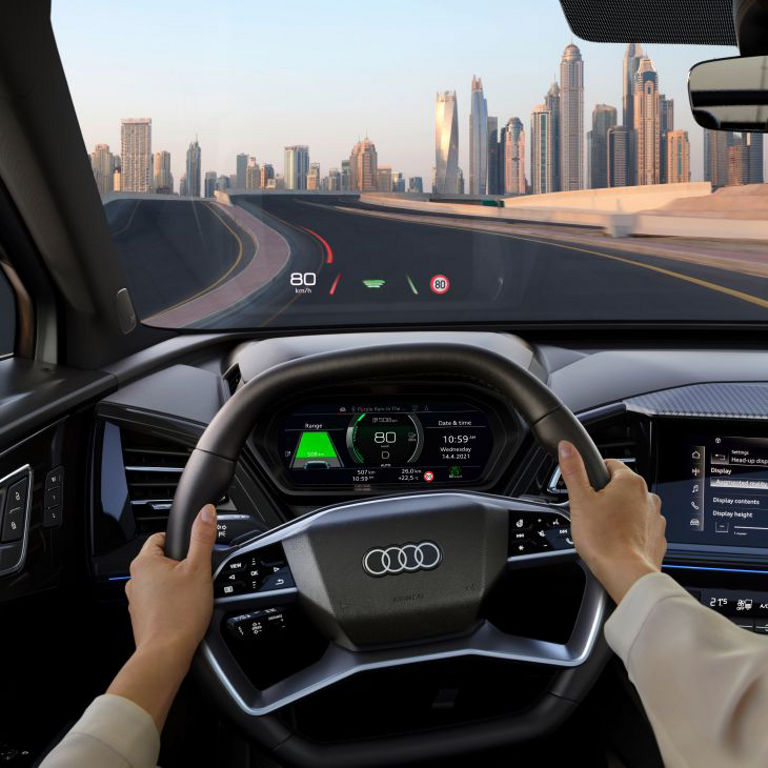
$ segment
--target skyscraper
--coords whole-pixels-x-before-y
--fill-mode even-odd
[[[660,171],[661,154],[660,150],[661,132],[660,98],[658,88],[658,76],[650,57],[642,57],[635,75],[634,96],[634,113],[636,180],[637,185],[659,184],[661,176]]]
[[[514,117],[509,119],[506,125],[502,130],[500,145],[501,147],[500,156],[503,160],[502,176],[503,184],[502,193],[512,195],[522,195],[526,193],[525,161],[525,134],[523,124],[519,118]]]
[[[561,104],[561,92],[558,84],[555,80],[551,85],[545,97],[544,102],[545,106],[550,110],[551,116],[552,148],[552,191],[559,191],[562,189],[561,172],[561,147],[560,126]]]
[[[376,190],[382,192],[392,192],[392,185],[393,181],[392,176],[392,170],[391,166],[382,166],[377,166],[376,179]]]
[[[471,87],[471,105],[469,123],[469,195],[485,195],[487,191],[488,153],[488,126],[487,103],[485,98],[481,79],[473,75]]]
[[[560,165],[561,187],[565,191],[582,189],[584,185],[584,124],[583,109],[584,95],[583,72],[583,60],[577,45],[571,44],[565,48],[560,65],[561,100],[560,127]]]
[[[747,183],[752,184],[764,183],[764,138],[763,134],[757,133],[744,133],[742,136],[742,141],[747,149],[748,155],[747,166]]]
[[[599,104],[594,107],[592,115],[592,129],[590,133],[589,151],[590,161],[590,189],[604,188],[608,186],[608,134],[610,129],[616,126],[617,120],[617,111],[615,107],[604,104]]]
[[[423,182],[422,177],[419,176],[409,177],[408,186],[408,193],[423,194]]]
[[[622,79],[623,87],[623,99],[622,103],[623,111],[623,126],[633,130],[634,127],[634,89],[635,75],[639,66],[640,61],[644,56],[642,47],[638,44],[634,43],[629,43],[625,52],[623,63],[623,75]]]
[[[204,179],[204,198],[213,198],[216,187],[217,179],[217,173],[214,171],[205,172]]]
[[[216,189],[222,191],[227,191],[230,187],[230,177],[226,175],[219,175],[216,181]]]
[[[350,175],[350,190],[363,193],[377,191],[377,177],[378,165],[376,147],[367,136],[355,144],[352,150],[349,163]]]
[[[398,193],[405,193],[405,178],[403,173],[399,171],[393,171],[392,176],[392,191]]]
[[[186,155],[187,196],[192,197],[201,197],[201,148],[196,138],[195,141],[190,143]]]
[[[729,148],[736,143],[736,137],[732,132],[728,132],[704,129],[704,179],[711,182],[713,189],[727,185],[729,176]]]
[[[488,195],[502,193],[502,186],[500,182],[500,157],[498,135],[498,118],[490,115],[487,119],[487,135],[488,139],[487,162],[487,176],[486,189]]]
[[[307,191],[318,191],[321,187],[321,172],[319,163],[311,163],[307,179]]]
[[[249,157],[248,160],[245,171],[245,178],[244,189],[249,190],[256,190],[262,188],[261,177],[261,171],[258,163],[256,157]]]
[[[261,167],[260,176],[260,186],[262,189],[266,189],[270,186],[269,182],[275,178],[275,174],[273,165],[268,163],[263,163]]]
[[[341,161],[341,191],[349,191],[351,187],[351,168],[349,159],[345,159]]]
[[[328,175],[328,191],[336,192],[341,190],[341,173],[338,168],[330,168]]]
[[[157,151],[154,156],[154,164],[153,181],[155,192],[159,194],[172,194],[174,183],[171,171],[171,154],[167,151]]]
[[[236,156],[236,174],[237,180],[236,187],[239,189],[245,189],[246,187],[245,180],[246,182],[246,169],[248,162],[248,155],[244,153],[241,153]]]
[[[128,118],[121,121],[121,190],[125,192],[151,192],[152,184],[151,118]]]
[[[435,150],[436,154],[435,167],[435,181],[433,192],[439,194],[448,194],[452,195],[458,193],[458,150],[459,146],[458,129],[458,121],[455,91],[447,91],[436,94],[435,113]]]
[[[634,131],[625,126],[616,126],[609,129],[608,134],[608,174],[607,183],[609,187],[625,187],[634,185],[634,170],[633,166],[634,148]]]
[[[666,140],[667,146],[665,154],[667,163],[666,176],[667,183],[682,183],[690,181],[690,148],[687,130],[671,130],[666,133]]]
[[[96,144],[94,151],[91,155],[91,163],[95,181],[100,194],[106,194],[114,190],[114,178],[115,162],[114,155],[111,153],[107,144]]]
[[[728,147],[728,171],[727,182],[729,186],[743,185],[747,183],[748,171],[748,153],[747,148],[743,143],[739,142]]]
[[[665,95],[661,93],[660,98],[660,183],[668,183],[668,178],[667,173],[668,169],[667,156],[668,145],[667,134],[674,130],[674,99],[667,99]]]
[[[307,177],[309,170],[309,148],[305,145],[293,145],[285,147],[284,156],[284,179],[285,189],[290,190],[307,190]]]
[[[531,116],[530,142],[531,146],[531,181],[533,194],[544,194],[552,192],[553,176],[553,164],[552,159],[553,151],[552,113],[545,104],[535,106]]]

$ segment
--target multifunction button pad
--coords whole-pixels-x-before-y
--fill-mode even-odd
[[[520,556],[545,553],[550,551],[567,550],[573,548],[569,518],[554,512],[515,511],[510,514],[509,554],[512,558]]]
[[[214,585],[215,598],[232,597],[291,588],[295,585],[283,551],[279,544],[248,552],[228,560],[216,577]]]

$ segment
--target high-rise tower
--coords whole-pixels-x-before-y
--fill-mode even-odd
[[[638,44],[634,43],[629,43],[625,52],[623,63],[623,75],[622,79],[623,87],[623,120],[622,124],[626,127],[632,129],[634,128],[634,78],[638,68],[641,59],[644,56],[642,47]]]
[[[134,192],[151,192],[152,186],[151,118],[128,118],[121,121],[121,191]]]
[[[350,190],[363,193],[377,191],[378,161],[376,147],[367,136],[355,144],[352,150],[349,163],[350,173]]]
[[[488,124],[487,103],[485,98],[481,79],[473,75],[471,87],[471,104],[469,134],[470,153],[469,160],[469,194],[474,195],[485,195],[487,191],[488,145]]]
[[[592,115],[592,129],[590,133],[589,151],[590,163],[590,187],[594,189],[608,187],[608,131],[617,124],[617,111],[615,107],[604,104],[599,104],[594,107]]]
[[[558,84],[555,80],[551,85],[545,97],[544,102],[545,106],[550,110],[551,116],[552,142],[552,191],[560,191],[562,187],[560,172],[561,166],[560,127],[561,101],[561,92]]]
[[[660,166],[661,162],[661,120],[660,97],[658,87],[658,76],[650,57],[643,57],[635,74],[634,93],[634,126],[636,151],[635,155],[636,169],[636,183],[640,185],[659,184],[661,180]]]
[[[552,114],[544,103],[535,107],[531,115],[531,129],[530,133],[531,153],[531,181],[533,194],[545,194],[553,191],[553,147]]]
[[[435,187],[432,191],[438,194],[458,194],[458,150],[459,146],[458,131],[458,121],[455,91],[446,91],[436,94],[435,111]]]
[[[201,197],[201,148],[196,138],[195,141],[190,143],[186,155],[187,196],[192,197]]]
[[[309,170],[309,148],[305,145],[293,145],[291,146],[286,146],[284,152],[284,179],[285,189],[290,190],[307,190],[307,178]]]
[[[561,110],[560,115],[560,170],[562,191],[577,190],[584,188],[584,125],[583,108],[584,96],[583,73],[583,60],[577,45],[571,44],[565,48],[560,65]]]
[[[514,117],[509,119],[502,131],[500,144],[502,148],[500,155],[503,160],[502,176],[503,180],[503,194],[522,195],[526,193],[525,159],[525,134],[523,124],[519,118]]]

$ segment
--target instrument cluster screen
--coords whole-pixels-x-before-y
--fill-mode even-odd
[[[475,406],[460,402],[419,402],[399,400],[392,401],[318,403],[299,407],[287,415],[279,426],[278,438],[280,455],[292,481],[301,485],[414,485],[427,486],[433,484],[447,485],[478,481],[483,477],[494,447],[493,431],[488,415]]]
[[[768,427],[747,429],[754,434],[744,434],[725,425],[694,433],[661,434],[659,453],[659,477],[655,487],[662,500],[662,510],[667,520],[667,539],[676,543],[768,548]]]

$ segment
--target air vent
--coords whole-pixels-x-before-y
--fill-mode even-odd
[[[230,394],[234,394],[238,388],[242,380],[242,377],[239,364],[235,363],[224,373],[223,377],[228,387]]]
[[[192,449],[152,435],[123,429],[121,431],[124,464],[129,496],[134,518],[138,527],[141,532],[151,532],[165,529],[171,505],[179,480]]]
[[[595,442],[602,456],[621,460],[648,479],[648,453],[650,441],[647,432],[648,426],[644,420],[640,420],[633,414],[624,414],[618,417],[603,420],[591,425],[586,423],[587,430]],[[567,490],[561,477],[559,468],[552,457],[546,456],[541,462],[540,467],[529,487],[528,493],[535,495],[543,494],[557,498],[567,498]]]

